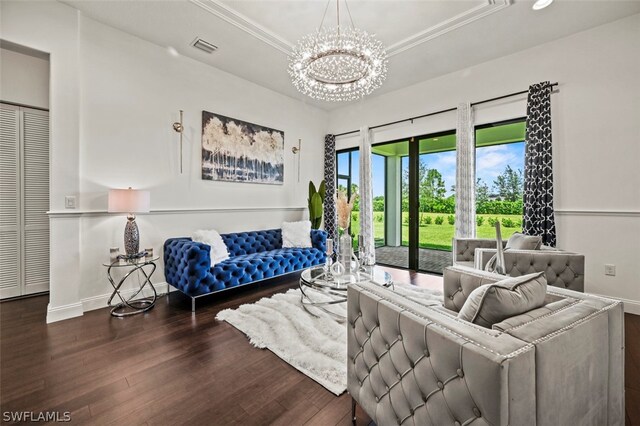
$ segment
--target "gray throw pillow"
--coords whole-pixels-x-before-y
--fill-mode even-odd
[[[533,236],[525,235],[521,233],[514,233],[509,239],[506,244],[505,249],[518,250],[539,250],[542,245],[542,238],[539,236]]]
[[[518,277],[512,277],[490,284],[482,285],[471,292],[458,314],[458,318],[489,328],[502,321],[515,315],[519,315],[544,305],[547,288],[547,282],[543,271]]]

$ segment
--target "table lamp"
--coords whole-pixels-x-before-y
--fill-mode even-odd
[[[127,213],[127,221],[124,234],[124,244],[126,256],[131,258],[139,253],[139,231],[135,219],[134,213],[150,212],[150,191],[134,190],[130,187],[127,189],[110,189],[108,197],[108,213]]]

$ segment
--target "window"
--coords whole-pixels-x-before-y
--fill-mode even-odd
[[[455,234],[456,138],[455,129],[402,140],[372,145],[373,220],[377,262],[383,264],[441,273],[445,267],[451,265],[452,240]],[[523,118],[476,127],[477,223],[478,238],[495,238],[495,222],[501,223],[503,237],[507,238],[522,228],[522,207],[525,123]],[[337,152],[338,186],[350,194],[360,191],[359,154],[357,149]],[[359,232],[359,202],[355,202],[350,231],[355,238]],[[411,194],[409,188],[410,170],[413,166],[417,170],[411,172],[412,185]],[[410,208],[415,210],[415,217],[409,217]]]
[[[373,204],[374,236],[376,247],[385,245],[385,227],[384,223],[385,211],[385,157],[373,152],[372,158],[373,194]],[[359,149],[351,149],[337,152],[337,189],[347,192],[348,197],[355,193],[360,194],[359,163]],[[350,232],[356,242],[360,231],[359,218],[359,209],[360,203],[358,198],[354,203],[351,220]]]
[[[495,238],[495,222],[499,221],[501,225],[502,238],[507,239],[515,232],[521,232],[523,207],[525,136],[525,119],[519,119],[484,125],[476,127],[476,208],[477,234],[478,238]]]
[[[337,152],[337,189],[346,192],[348,198],[359,191],[359,152],[356,148]],[[356,200],[352,211],[350,228],[349,231],[357,242],[357,233],[359,233],[359,223],[358,219],[359,205],[358,199]]]

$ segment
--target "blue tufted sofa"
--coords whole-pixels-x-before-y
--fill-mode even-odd
[[[192,310],[195,310],[195,298],[243,285],[298,271],[325,262],[326,243],[327,233],[320,230],[311,230],[312,248],[282,248],[282,237],[280,229],[267,230],[226,234],[220,234],[229,251],[230,258],[211,267],[210,253],[211,247],[206,244],[192,241],[191,238],[174,238],[166,240],[164,244],[164,269],[166,282],[192,298]]]

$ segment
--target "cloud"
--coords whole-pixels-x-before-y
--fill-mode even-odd
[[[452,185],[454,185],[456,180],[456,151],[449,151],[445,152],[422,155],[420,159],[424,159],[428,167],[436,169],[440,172],[445,183],[445,187],[447,192],[447,196],[451,194],[450,190]]]
[[[511,166],[514,169],[524,169],[524,143],[517,143],[515,144],[501,145],[477,148],[476,153],[476,175],[491,186],[497,176],[502,173],[507,166]]]

